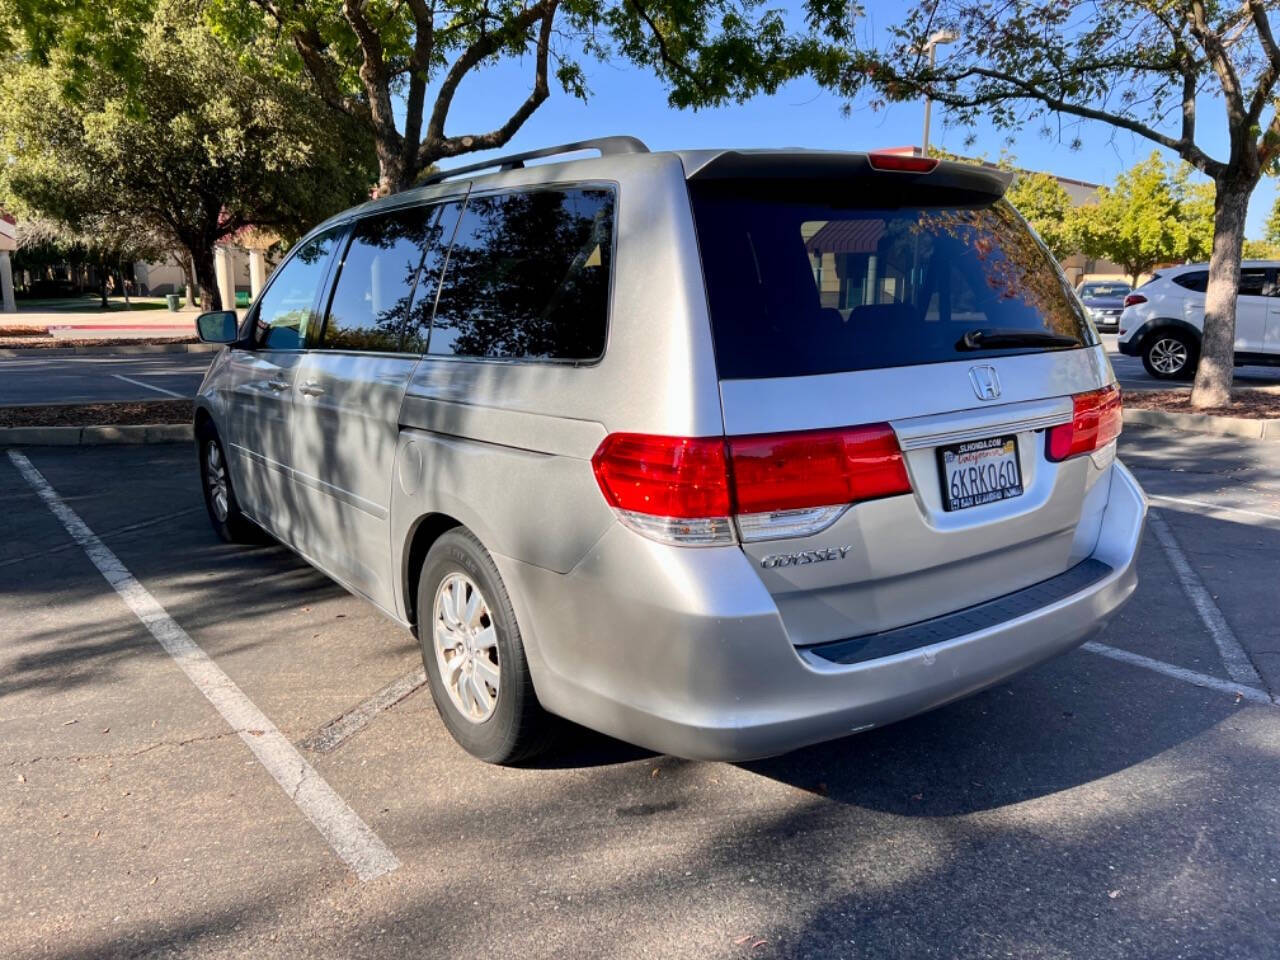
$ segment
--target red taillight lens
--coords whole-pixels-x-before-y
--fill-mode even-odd
[[[1047,433],[1047,458],[1052,461],[1060,461],[1095,450],[1108,444],[1119,436],[1122,426],[1122,407],[1120,389],[1114,385],[1102,389],[1073,396],[1073,418],[1071,422],[1050,428]]]
[[[732,513],[724,440],[720,438],[685,438],[619,433],[606,437],[591,460],[600,487],[610,505],[621,510],[657,516],[677,518],[727,517]]]
[[[728,439],[737,514],[756,513],[843,504],[910,492],[910,485],[896,436],[887,424],[783,434],[735,437]]]
[[[1147,298],[1143,295],[1135,293],[1131,293],[1124,298],[1123,303],[1124,308],[1148,302]]]
[[[879,153],[872,152],[867,155],[869,163],[873,169],[881,171],[924,173],[932,172],[937,166],[939,161],[935,158],[899,154]]]
[[[614,433],[603,441],[592,459],[595,475],[607,502],[619,511],[625,523],[643,534],[663,542],[706,545],[734,541],[730,518],[736,515],[743,540],[806,535],[832,523],[849,503],[911,492],[911,487],[895,434],[887,423],[847,428],[725,438],[686,438]]]

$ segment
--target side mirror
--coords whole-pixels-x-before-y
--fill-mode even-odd
[[[235,311],[226,310],[203,313],[196,318],[197,333],[202,342],[227,344],[234,342],[237,338],[238,317]]]

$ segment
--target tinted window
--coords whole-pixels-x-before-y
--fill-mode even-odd
[[[1267,283],[1267,269],[1241,269],[1238,293],[1240,295],[1247,295],[1260,296],[1265,295]]]
[[[298,349],[303,346],[308,328],[313,322],[316,297],[324,280],[330,257],[342,228],[335,228],[308,241],[292,256],[276,270],[258,305],[254,323],[254,341],[257,346],[269,349]]]
[[[434,207],[416,207],[358,220],[338,274],[320,342],[322,348],[396,352],[400,348],[424,250],[433,239],[439,211]]]
[[[1187,289],[1197,292],[1205,292],[1207,288],[1207,282],[1208,276],[1207,271],[1192,271],[1178,275],[1172,278],[1173,282]]]
[[[1063,340],[1062,347],[1093,344],[1093,334],[1061,272],[1008,204],[863,210],[828,199],[836,189],[817,181],[806,184],[693,184],[694,211],[709,302],[719,375],[723,378],[798,376],[1049,350],[1045,345],[1019,345],[1006,350],[966,349],[962,341],[970,331],[1054,334]]]
[[[439,285],[441,271],[461,212],[462,203],[456,202],[439,205],[439,215],[430,223],[426,249],[409,313],[408,324],[403,350],[418,353],[426,353],[432,317]]]
[[[433,354],[512,359],[591,360],[602,355],[606,335],[614,203],[611,191],[600,189],[544,190],[469,198],[446,263],[428,349]]]

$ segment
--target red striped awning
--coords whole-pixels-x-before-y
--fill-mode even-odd
[[[830,220],[807,241],[806,246],[807,251],[813,254],[838,253],[875,253],[879,242],[886,230],[885,220],[881,219],[860,219],[856,220]]]

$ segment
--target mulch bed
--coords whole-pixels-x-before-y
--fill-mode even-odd
[[[1235,388],[1233,395],[1233,402],[1226,406],[1199,410],[1190,406],[1190,392],[1170,390],[1134,390],[1124,392],[1123,402],[1126,407],[1133,409],[1145,409],[1176,413],[1204,414],[1254,419],[1280,418],[1280,388]]]
[[[0,427],[15,427],[178,424],[192,423],[193,403],[186,399],[152,401],[84,404],[15,406],[0,407]]]

